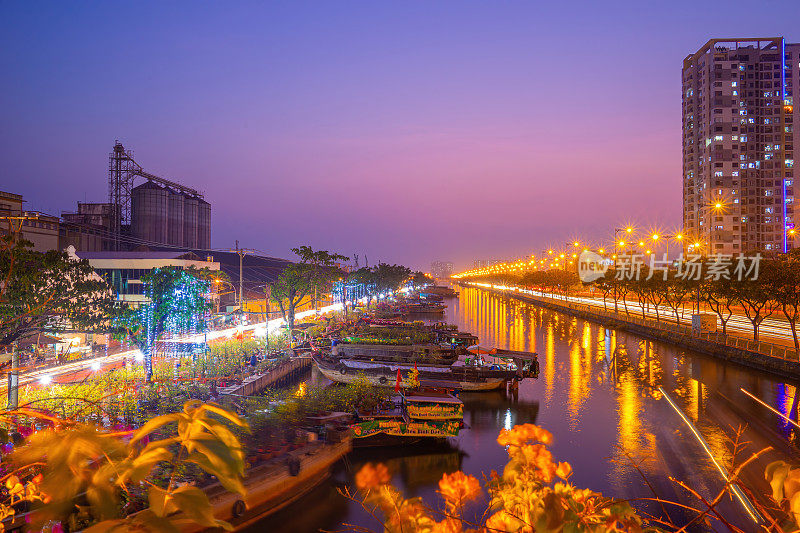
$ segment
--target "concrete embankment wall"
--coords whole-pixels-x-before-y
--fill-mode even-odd
[[[719,335],[695,336],[687,333],[687,327],[665,322],[612,313],[601,309],[596,309],[585,305],[559,301],[552,299],[488,288],[479,287],[483,290],[595,322],[611,329],[626,331],[654,340],[665,342],[693,351],[794,380],[800,379],[800,363],[796,352],[789,348],[776,348],[775,355],[768,355],[747,349],[747,346],[754,343],[745,339],[727,340],[740,346],[732,346],[712,339],[723,338]]]
[[[270,387],[283,385],[296,378],[300,373],[310,369],[312,362],[311,358],[301,358],[295,357],[284,361],[268,372],[252,376],[244,379],[242,383],[238,385],[233,385],[220,390],[220,395],[241,396],[249,396],[254,395]]]

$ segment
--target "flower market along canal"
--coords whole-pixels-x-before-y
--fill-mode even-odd
[[[619,498],[651,497],[652,493],[642,478],[643,473],[661,498],[692,504],[668,477],[673,475],[708,496],[717,492],[724,484],[711,459],[659,391],[661,386],[703,435],[716,459],[730,460],[729,440],[735,427],[742,425],[749,452],[773,445],[774,449],[744,470],[741,481],[756,492],[769,493],[763,474],[765,464],[779,458],[800,465],[800,432],[741,391],[742,388],[772,408],[796,420],[798,407],[798,382],[789,382],[729,363],[622,332],[479,289],[464,288],[457,299],[448,298],[445,320],[477,335],[483,344],[538,353],[541,367],[540,378],[521,381],[517,394],[500,391],[461,394],[465,428],[444,443],[386,448],[356,448],[332,469],[332,476],[294,504],[253,525],[249,530],[282,533],[341,529],[344,522],[377,529],[376,523],[361,507],[338,494],[337,487],[354,487],[353,476],[365,462],[384,462],[393,474],[392,482],[408,496],[420,496],[435,505],[441,475],[460,469],[481,479],[492,470],[502,470],[508,455],[496,442],[499,430],[523,423],[535,423],[554,433],[554,443],[550,447],[556,460],[570,462],[575,470],[571,482]],[[721,508],[745,531],[752,524],[736,502],[724,501]],[[330,383],[315,369],[308,380],[309,385]],[[641,475],[629,459],[637,460]]]

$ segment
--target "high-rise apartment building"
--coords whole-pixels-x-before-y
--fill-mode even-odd
[[[435,261],[431,263],[431,274],[434,278],[439,279],[446,279],[450,277],[453,273],[454,265],[452,262],[442,261]]]
[[[697,51],[684,59],[682,72],[683,160],[683,223],[689,246],[699,243],[703,254],[785,251],[795,246],[795,184],[794,145],[800,146],[794,126],[800,112],[793,100],[800,80],[800,44],[787,44],[782,37],[745,39],[711,39]]]

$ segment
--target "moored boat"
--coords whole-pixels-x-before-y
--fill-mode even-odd
[[[374,412],[361,415],[358,420],[351,425],[354,446],[377,446],[416,442],[423,439],[443,439],[457,436],[463,425],[463,403],[451,393],[441,389],[413,389],[404,391],[393,399],[390,409],[378,409]]]
[[[497,369],[466,365],[459,361],[451,365],[416,365],[421,383],[442,383],[452,389],[468,391],[480,391],[495,390],[502,387],[506,381],[538,376],[538,362],[534,358],[526,364],[513,370],[507,369]],[[315,365],[323,375],[332,381],[342,383],[352,383],[360,379],[365,379],[374,386],[390,387],[396,385],[398,369],[400,372],[400,386],[406,388],[411,387],[410,374],[415,368],[415,364],[401,362],[393,363],[356,360],[332,356],[325,356],[317,353],[312,356]]]

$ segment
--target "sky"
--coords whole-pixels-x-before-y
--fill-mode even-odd
[[[790,43],[800,41],[800,4],[797,0],[706,3],[692,1],[480,2],[458,1],[347,2],[53,2],[0,0],[0,189],[25,195],[27,208],[54,214],[75,210],[77,201],[107,201],[107,156],[118,139],[147,171],[203,191],[212,208],[212,247],[229,248],[235,243],[278,257],[292,257],[290,248],[303,245],[394,263],[427,270],[432,260],[453,261],[460,270],[478,259],[519,257],[576,240],[596,243],[609,238],[615,226],[632,223],[642,228],[676,229],[681,221],[680,76],[682,59],[714,37],[785,36]]]

